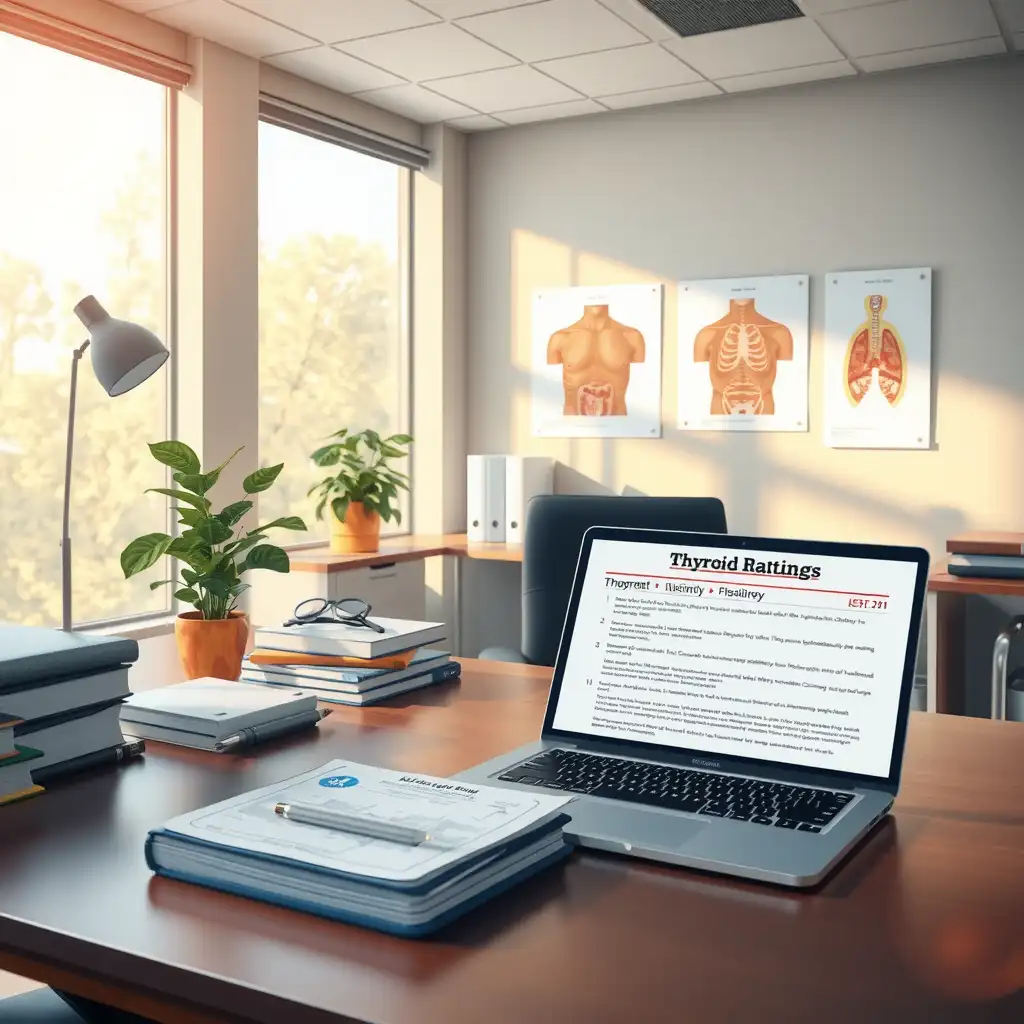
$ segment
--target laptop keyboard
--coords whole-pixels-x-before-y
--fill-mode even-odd
[[[704,815],[808,832],[820,832],[853,798],[853,794],[598,755],[553,748],[506,771],[498,777],[502,780]]]

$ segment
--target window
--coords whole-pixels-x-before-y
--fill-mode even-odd
[[[85,294],[94,293],[113,316],[141,322],[166,342],[166,87],[0,32],[0,139],[4,140],[0,172],[0,566],[0,619],[45,626],[60,623],[60,535],[71,352],[86,336],[72,308]],[[163,482],[145,442],[167,438],[169,373],[164,370],[130,393],[110,399],[94,378],[86,355],[79,376],[71,523],[74,557],[74,608],[76,624],[167,609],[167,590],[150,592],[147,580],[123,580],[119,552],[136,535],[167,530],[167,500],[143,491]]]
[[[327,541],[328,527],[316,521],[308,489],[326,474],[308,459],[328,435],[343,428],[391,433],[407,431],[409,424],[408,335],[405,320],[409,171],[381,160],[262,121],[259,127],[259,390],[260,464],[285,464],[276,486],[260,495],[260,520],[292,514],[303,516],[311,532],[300,536],[306,543]],[[382,523],[382,532],[408,532],[406,503],[401,524]]]

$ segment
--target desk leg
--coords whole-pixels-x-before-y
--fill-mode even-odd
[[[463,625],[462,620],[462,575],[463,569],[462,564],[463,560],[460,555],[452,556],[454,562],[453,569],[453,606],[452,610],[453,620],[453,647],[455,656],[461,656],[462,650]]]
[[[963,714],[965,703],[965,680],[964,669],[966,604],[964,596],[941,591],[927,593],[927,659],[928,685],[927,706],[929,711],[952,714]]]

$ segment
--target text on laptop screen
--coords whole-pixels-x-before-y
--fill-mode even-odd
[[[913,562],[594,539],[591,550],[552,725],[557,730],[880,777],[889,775],[917,573]]]

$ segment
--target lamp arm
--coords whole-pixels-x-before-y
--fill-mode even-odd
[[[71,542],[69,534],[70,518],[70,498],[78,368],[78,364],[90,344],[88,338],[73,354],[70,389],[66,453],[63,507],[61,551],[62,587],[62,629],[69,632],[72,627],[72,581]]]

